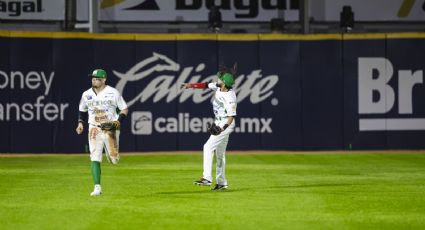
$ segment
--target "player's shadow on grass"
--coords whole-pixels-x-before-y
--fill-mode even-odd
[[[274,189],[278,190],[295,191],[301,191],[297,189],[304,189],[313,188],[311,189],[318,188],[322,188],[341,187],[362,186],[363,185],[372,185],[370,184],[357,184],[343,183],[339,184],[333,183],[324,183],[322,184],[311,184],[291,185],[271,186],[267,187],[253,188],[242,189],[245,190],[269,190]]]
[[[359,184],[352,184],[346,183],[342,184],[328,183],[326,184],[311,184],[295,185],[291,185],[277,186],[267,187],[270,188],[305,188],[322,187],[338,187],[343,186],[341,187],[350,186],[361,185]]]
[[[155,195],[175,195],[196,194],[213,193],[219,193],[223,192],[225,193],[238,191],[236,190],[230,189],[228,190],[214,191],[210,189],[206,190],[194,191],[179,191],[161,192],[155,193]]]
[[[154,194],[159,195],[174,195],[195,194],[209,193],[220,192],[224,192],[226,193],[233,192],[258,191],[265,190],[275,190],[273,189],[282,190],[287,190],[289,191],[293,189],[302,188],[310,188],[331,187],[347,187],[352,186],[367,185],[365,184],[351,184],[347,183],[341,184],[334,184],[328,183],[326,184],[313,184],[291,185],[272,186],[264,187],[248,187],[232,188],[227,190],[217,191],[213,191],[209,189],[204,189],[197,191],[181,191],[159,192]]]

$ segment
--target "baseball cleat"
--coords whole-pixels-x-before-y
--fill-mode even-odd
[[[213,190],[226,190],[228,187],[228,185],[222,185],[216,184],[214,188],[210,189]]]
[[[115,158],[111,158],[111,163],[114,164],[118,164],[119,161],[119,157]]]
[[[116,151],[114,151],[110,153],[110,159],[112,164],[118,164],[120,157],[119,153]]]
[[[209,186],[212,184],[211,181],[208,180],[204,178],[202,178],[199,180],[194,181],[195,186],[196,185]]]
[[[100,185],[95,185],[94,190],[94,191],[90,193],[90,196],[98,196],[102,194]]]
[[[116,165],[114,164],[118,164],[119,160],[120,159],[119,154],[115,154],[117,155],[114,157],[108,154],[110,153],[106,152],[106,154],[105,154],[108,161],[110,163]]]

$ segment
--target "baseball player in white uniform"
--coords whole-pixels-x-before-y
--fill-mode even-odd
[[[209,88],[216,91],[212,102],[215,118],[215,122],[208,128],[211,135],[203,147],[203,177],[199,180],[194,181],[195,184],[200,185],[206,185],[208,186],[212,184],[212,167],[214,152],[216,153],[216,186],[211,190],[224,190],[228,188],[228,183],[225,174],[225,167],[226,163],[225,156],[226,149],[229,139],[229,135],[233,132],[235,125],[235,120],[237,104],[236,95],[232,88],[234,84],[234,72],[232,73],[226,70],[218,72],[218,82],[214,83],[185,83],[182,87],[186,89],[191,88]]]
[[[76,129],[77,134],[82,134],[84,128],[84,124],[87,120],[88,114],[88,136],[91,164],[91,170],[94,183],[94,189],[90,196],[100,196],[102,192],[100,183],[101,169],[100,165],[102,158],[103,149],[105,149],[105,154],[109,162],[113,164],[117,164],[119,160],[119,144],[120,124],[128,113],[128,108],[123,98],[116,89],[106,84],[107,75],[105,71],[101,69],[95,69],[91,75],[92,87],[83,93],[79,105],[79,116],[78,125]]]

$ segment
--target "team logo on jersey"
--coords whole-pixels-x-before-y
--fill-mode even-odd
[[[107,99],[113,99],[114,98],[114,94],[113,93],[109,93],[103,96],[105,97],[102,98]]]
[[[90,95],[88,95],[86,96],[87,100],[91,100],[92,98],[92,96]]]

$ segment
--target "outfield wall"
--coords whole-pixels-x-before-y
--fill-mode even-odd
[[[120,147],[122,151],[200,150],[207,138],[206,125],[212,118],[211,92],[207,90],[178,90],[181,82],[214,81],[219,63],[230,65],[237,61],[239,69],[235,89],[239,100],[238,107],[237,127],[229,143],[229,150],[265,149],[273,150],[398,149],[423,149],[425,145],[425,91],[423,76],[425,53],[425,33],[389,34],[338,34],[316,35],[234,34],[97,34],[75,33],[37,33],[0,31],[0,119],[1,139],[0,152],[87,152],[87,137],[75,135],[79,100],[82,92],[90,87],[90,80],[86,75],[96,68],[105,68],[109,74],[108,83],[120,90],[130,107],[130,115],[123,125]]]

